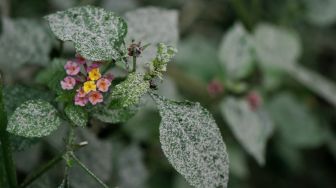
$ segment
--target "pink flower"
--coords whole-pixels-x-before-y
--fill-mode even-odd
[[[258,92],[256,91],[250,91],[247,96],[247,101],[251,109],[252,110],[254,111],[258,109],[262,104],[262,98]]]
[[[208,92],[210,96],[215,97],[223,93],[224,89],[224,88],[220,81],[219,81],[215,79],[213,80],[208,84],[207,89]]]
[[[98,90],[102,92],[107,92],[111,84],[111,83],[108,79],[104,78],[102,78],[98,80],[96,85],[97,85]]]
[[[84,88],[80,88],[76,90],[77,92],[76,96],[81,97],[85,97],[86,95],[86,94],[83,89]]]
[[[66,71],[67,74],[70,75],[77,75],[79,73],[80,69],[80,68],[79,64],[73,61],[69,61],[71,60],[67,61],[67,62],[64,67]]]
[[[88,102],[88,98],[84,96],[85,97],[81,97],[78,93],[75,97],[75,105],[81,106],[85,106]]]
[[[89,96],[89,101],[90,101],[92,105],[97,105],[95,104],[99,103],[103,102],[103,96],[100,92],[96,91],[94,91],[90,93]]]
[[[61,81],[61,85],[62,89],[66,90],[70,90],[73,89],[76,84],[76,80],[72,77],[70,76],[68,76],[64,78],[65,79]]]

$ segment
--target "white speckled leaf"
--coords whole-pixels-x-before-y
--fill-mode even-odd
[[[184,176],[189,183],[196,187],[227,187],[229,175],[229,162],[228,155],[226,151],[226,147],[219,130],[211,114],[198,103],[187,102],[176,102],[156,95],[152,95],[159,109],[162,120],[160,126],[160,140],[164,154],[175,169]]]
[[[270,67],[278,69],[294,64],[297,60],[301,53],[301,47],[300,43],[299,38],[296,33],[295,33],[283,28],[269,24],[259,24],[256,29],[254,35],[254,41],[256,50],[256,54],[262,66],[263,67],[268,68]]]
[[[252,44],[250,35],[248,33],[240,23],[236,23],[224,36],[221,43],[219,51],[219,58],[221,61],[225,71],[229,78],[236,79],[242,78],[248,75],[252,69],[254,59],[252,53]]]
[[[267,112],[262,109],[252,110],[246,100],[238,100],[231,97],[227,97],[221,104],[221,110],[227,121],[230,128],[237,139],[252,157],[253,156],[260,165],[265,165],[265,153],[266,145],[268,140],[272,134],[274,129],[274,125]]]
[[[129,74],[126,80],[116,86],[112,91],[111,98],[112,102],[111,103],[111,107],[121,107],[125,108],[139,103],[142,96],[148,91],[149,87],[149,82],[144,80],[144,75],[142,74],[132,73],[130,74]]]
[[[91,115],[96,118],[103,122],[110,123],[121,123],[125,122],[135,115],[139,109],[139,106],[137,105],[133,105],[135,106],[130,106],[125,108],[121,107],[122,108],[110,108],[106,106],[97,106],[97,108],[94,108],[92,111]]]
[[[141,41],[143,45],[150,43],[151,45],[147,47],[140,57],[137,61],[138,71],[143,71],[146,66],[150,62],[155,58],[156,54],[156,45],[162,42],[168,45],[177,46],[178,40],[179,39],[178,32],[178,12],[175,10],[169,10],[153,7],[148,7],[144,8],[140,8],[133,11],[130,11],[125,14],[125,17],[128,24],[128,33],[126,39],[127,42],[129,42],[133,39],[137,41]]]
[[[80,127],[85,127],[87,125],[88,119],[88,115],[87,111],[83,108],[78,106],[72,105],[68,105],[65,109],[65,113],[69,119],[70,119],[73,124]]]
[[[8,124],[7,131],[11,133],[19,136],[28,137],[41,137],[46,136],[50,134],[54,131],[60,126],[61,122],[60,118],[57,115],[57,110],[49,103],[42,100],[29,100],[24,103],[15,110],[13,114],[10,118]]]
[[[299,37],[296,33],[290,30],[284,28],[269,24],[262,23],[258,25],[254,32],[254,44],[257,60],[264,73],[264,78],[263,83],[266,88],[271,89],[278,87],[283,80],[284,73],[284,69],[295,64],[301,54],[301,46],[300,42]]]
[[[69,9],[65,11],[61,11],[45,17],[49,23],[51,29],[60,40],[74,42],[77,52],[87,59],[97,61],[117,59],[120,57],[120,53],[118,49],[123,42],[127,31],[127,25],[123,19],[112,12],[106,11],[104,9],[91,6],[84,6]]]
[[[332,81],[327,79],[321,75],[317,73],[298,65],[294,66],[293,66],[288,69],[289,74],[300,82],[308,88],[315,92],[319,95],[324,98],[330,103],[336,107],[336,85]]]
[[[19,19],[13,20],[6,18],[2,18],[2,33],[0,39],[0,66],[3,71],[9,70],[14,71],[25,63],[34,63],[42,65],[46,65],[49,61],[49,53],[51,49],[52,45],[52,40],[51,36],[43,26],[39,23],[33,20],[23,19]]]

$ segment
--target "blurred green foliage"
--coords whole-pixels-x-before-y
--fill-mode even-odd
[[[149,31],[157,34],[149,36],[137,32],[145,43],[154,41],[160,37],[177,44],[178,55],[168,67],[167,80],[160,84],[158,92],[170,98],[184,98],[194,101],[200,101],[213,115],[225,141],[230,159],[230,174],[229,187],[285,187],[328,188],[336,187],[336,97],[336,0],[249,0],[105,0],[3,0],[1,6],[2,20],[0,42],[0,68],[9,87],[5,89],[6,107],[11,112],[25,100],[40,98],[48,100],[52,93],[45,94],[46,90],[45,84],[54,89],[55,84],[46,79],[57,75],[58,66],[54,63],[46,63],[60,54],[65,58],[74,56],[74,48],[66,42],[60,51],[59,42],[54,38],[50,40],[50,34],[45,28],[42,17],[50,13],[75,6],[89,4],[103,7],[127,16],[126,12],[142,7],[153,6],[177,10],[179,23],[172,29],[162,29],[149,26]],[[145,101],[146,106],[127,122],[108,119],[97,116],[90,121],[88,127],[80,133],[79,141],[88,140],[89,146],[79,156],[96,174],[111,185],[129,188],[151,187],[184,188],[190,187],[181,175],[177,174],[164,156],[160,146],[158,132],[160,119],[157,110],[151,102]],[[51,148],[61,149],[66,130],[64,125],[55,134],[45,139],[31,141],[23,138],[12,139],[20,146],[26,146],[15,154],[19,180],[23,180],[30,171],[51,158],[55,153]],[[262,99],[259,105],[266,111],[275,127],[272,136],[255,122],[266,120],[256,116],[256,112],[250,109],[243,108],[244,112],[238,111],[242,104],[249,103],[248,96],[249,91],[258,91]],[[56,187],[62,183],[64,165],[59,165],[35,182],[31,187]],[[74,168],[70,174],[72,187],[90,188],[98,186],[78,168]],[[175,13],[165,12],[160,20],[151,17],[154,26],[160,25],[172,27],[173,21],[167,19]],[[214,95],[209,95],[210,82],[216,79],[224,90]],[[236,102],[232,108],[225,106],[225,100],[233,96],[242,103]],[[236,116],[229,118],[224,115],[222,108],[226,108],[226,114],[234,113]],[[0,163],[0,181],[4,181],[2,167]],[[255,159],[265,161],[265,165],[260,167]],[[26,25],[22,18],[39,26]],[[118,112],[107,111],[103,115],[111,116]],[[33,90],[29,95],[23,90]],[[265,152],[254,154],[255,150]],[[134,24],[134,32],[139,27]]]

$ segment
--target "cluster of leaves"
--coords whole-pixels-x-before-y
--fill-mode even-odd
[[[67,133],[61,131],[73,127],[85,127],[95,121],[111,124],[124,123],[121,129],[129,134],[138,142],[147,141],[159,137],[164,155],[175,169],[182,174],[189,184],[198,187],[227,187],[229,168],[228,152],[230,156],[230,173],[236,176],[245,178],[248,174],[247,159],[244,152],[234,143],[229,142],[226,147],[212,115],[197,103],[187,101],[179,102],[159,96],[152,91],[153,82],[164,79],[162,86],[157,93],[174,98],[179,98],[175,87],[175,83],[184,91],[191,87],[191,96],[198,100],[202,100],[202,81],[208,82],[215,77],[222,88],[214,100],[215,105],[220,110],[219,119],[223,118],[236,139],[248,155],[252,156],[259,165],[265,165],[267,144],[272,135],[276,136],[277,147],[280,157],[285,158],[296,166],[300,163],[298,150],[313,148],[326,144],[332,145],[333,137],[321,123],[309,104],[302,97],[312,99],[310,90],[323,98],[328,103],[336,107],[336,86],[323,76],[302,65],[303,45],[296,30],[285,27],[263,22],[258,23],[251,29],[243,18],[228,29],[219,45],[207,38],[195,35],[181,41],[176,61],[179,69],[185,69],[183,73],[190,73],[199,79],[194,83],[173,72],[174,83],[162,74],[167,70],[167,63],[175,56],[178,39],[177,12],[150,7],[127,12],[124,19],[113,13],[100,8],[87,6],[69,9],[47,16],[51,30],[67,49],[69,44],[74,44],[75,50],[88,60],[101,61],[112,67],[109,71],[117,74],[117,79],[103,104],[84,108],[72,105],[74,93],[62,91],[59,82],[65,76],[64,69],[65,59],[49,59],[51,47],[59,43],[48,31],[44,25],[35,21],[6,18],[2,20],[2,32],[0,43],[9,47],[0,49],[0,64],[2,70],[14,72],[27,63],[45,67],[38,75],[36,80],[39,84],[47,86],[48,90],[32,89],[19,86],[9,87],[4,90],[5,106],[9,119],[7,130],[10,134],[13,148],[18,150],[35,142],[37,138],[50,135],[47,139],[49,144],[61,150],[65,149],[61,138]],[[123,150],[118,138],[108,142],[99,140],[83,129],[77,129],[78,142],[85,140],[89,142],[88,146],[75,152],[76,156],[103,181],[108,182],[112,172],[111,155],[117,158],[118,181],[111,183],[123,187],[146,187],[144,179],[148,178],[148,173],[142,162],[143,156],[137,142]],[[335,22],[336,18],[334,1],[321,2],[314,0],[299,1],[304,4],[305,12],[304,17],[309,23],[325,28]],[[69,178],[72,187],[96,187],[100,186],[87,175],[76,169],[72,164],[75,159],[68,151],[64,157],[67,163],[66,169],[70,167]],[[129,72],[127,46],[132,40],[140,41],[144,44],[150,44],[136,60],[136,72]],[[198,14],[203,16],[203,11],[197,12],[202,3],[196,0],[186,4],[183,10],[196,9],[192,15],[181,16],[188,26],[181,24],[182,32],[193,22],[201,19],[191,17]],[[290,79],[296,88],[303,88],[305,94],[299,94],[288,90],[280,92]],[[38,181],[31,187],[52,187],[47,176]],[[75,5],[74,0],[63,3],[52,0],[54,6],[64,9]],[[248,96],[255,90],[262,100],[255,105]],[[159,131],[150,125],[160,115],[162,119]],[[28,173],[30,168],[17,159],[17,167]],[[298,2],[285,1],[278,11],[287,6],[297,6]],[[152,98],[159,110],[159,114],[155,113],[148,98]],[[116,0],[111,7],[106,1],[101,1],[111,9],[115,9],[117,5]],[[180,6],[172,1],[164,1],[171,7]],[[206,94],[206,102],[212,100],[211,96]],[[4,177],[0,164],[0,177]],[[40,148],[31,148],[31,153]],[[66,177],[61,186],[66,186]],[[179,178],[176,184],[184,183]],[[224,137],[225,141],[230,141],[230,137]],[[29,157],[37,163],[36,157]],[[132,1],[117,0],[124,3]],[[150,151],[147,157],[153,157]],[[7,181],[0,179],[0,183]]]
[[[198,187],[210,186],[215,187],[219,186],[226,187],[228,180],[228,157],[224,143],[219,130],[213,118],[207,110],[201,107],[198,103],[188,102],[176,102],[154,94],[149,85],[157,77],[162,78],[162,72],[166,71],[168,62],[175,56],[177,50],[171,46],[163,43],[158,43],[159,39],[155,39],[157,46],[156,55],[147,62],[141,65],[147,69],[128,73],[125,78],[111,89],[107,100],[103,104],[88,108],[74,106],[72,98],[74,93],[61,90],[59,82],[64,75],[63,66],[67,60],[61,59],[55,59],[51,61],[51,65],[41,72],[38,76],[37,81],[45,85],[57,95],[52,104],[45,100],[39,99],[28,100],[18,105],[10,116],[7,127],[8,132],[17,136],[29,138],[38,138],[50,135],[61,126],[62,122],[69,122],[71,130],[75,127],[85,127],[92,116],[104,122],[124,122],[133,116],[141,107],[141,98],[146,94],[150,94],[158,106],[162,119],[160,127],[160,139],[164,153],[176,170],[182,174],[191,185]],[[106,64],[113,63],[114,66],[122,63],[127,64],[126,58],[125,38],[127,31],[127,24],[122,18],[113,13],[100,8],[89,6],[73,8],[55,13],[45,17],[49,24],[52,31],[59,40],[73,42],[77,52],[87,60],[104,62]],[[73,166],[74,160],[94,177],[83,165],[74,154],[72,134],[70,133],[66,152],[63,157],[67,163],[66,171]],[[60,186],[65,186],[67,180],[65,179]],[[150,11],[159,11],[155,8]],[[155,33],[152,37],[156,38]]]

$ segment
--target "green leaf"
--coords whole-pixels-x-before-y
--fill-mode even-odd
[[[224,36],[221,43],[219,50],[219,59],[220,59],[225,71],[229,78],[234,79],[238,79],[243,78],[248,75],[251,71],[253,67],[253,63],[254,59],[252,52],[252,44],[251,37],[248,33],[240,23],[236,23]]]
[[[49,103],[42,100],[29,100],[24,103],[15,110],[13,114],[10,118],[8,124],[7,131],[11,133],[19,136],[28,137],[41,137],[46,136],[50,134],[54,131],[60,126],[61,122],[60,118],[57,115],[57,110]]]
[[[254,35],[254,40],[256,51],[257,56],[263,68],[264,67],[269,67],[279,69],[281,69],[286,66],[294,64],[297,60],[301,53],[301,47],[299,38],[296,33],[280,27],[269,24],[259,24],[256,29]]]
[[[270,112],[273,119],[276,124],[281,138],[284,143],[289,144],[294,147],[303,148],[310,148],[315,147],[321,145],[324,141],[326,137],[324,129],[320,125],[312,112],[301,102],[292,95],[288,93],[281,93],[276,96],[270,101],[268,109]]]
[[[104,9],[91,6],[84,6],[69,9],[65,11],[62,11],[46,16],[51,29],[60,40],[74,42],[77,52],[81,54],[84,58],[95,61],[107,61],[119,58],[120,54],[118,49],[123,42],[127,31],[127,25],[123,19],[112,12],[105,11]]]
[[[322,76],[317,73],[298,65],[297,66],[293,66],[289,69],[288,70],[289,74],[300,82],[308,88],[315,92],[319,95],[324,98],[335,107],[336,107],[336,84]]]
[[[310,22],[319,26],[327,26],[332,24],[335,23],[336,19],[336,10],[335,12],[336,6],[336,1],[334,0],[322,0],[324,1],[318,0],[305,0],[304,2],[306,6],[306,14],[307,18]]]
[[[117,108],[110,108],[107,106],[98,106],[92,110],[91,114],[93,117],[98,119],[103,122],[110,123],[121,123],[125,122],[135,115],[139,109],[139,106],[137,105],[133,105],[133,106]]]
[[[297,34],[284,28],[283,28],[269,24],[259,24],[256,29],[254,33],[254,43],[256,55],[259,63],[264,73],[264,85],[269,89],[275,88],[280,84],[282,80],[284,69],[295,64],[297,61],[301,53],[301,46],[299,38]]]
[[[164,154],[175,169],[184,176],[191,185],[197,187],[227,187],[229,166],[229,161],[225,145],[219,130],[211,114],[198,103],[187,102],[176,102],[156,95],[152,95],[156,103],[157,103],[162,120],[160,126],[160,140]]]
[[[41,65],[46,65],[49,61],[49,53],[51,49],[52,45],[52,39],[50,35],[44,27],[39,23],[33,20],[23,19],[19,19],[13,20],[6,18],[2,18],[2,33],[0,37],[0,66],[3,71],[14,71],[19,68],[26,63],[35,63]]]
[[[121,108],[119,107],[127,108],[127,107],[139,104],[141,98],[148,90],[150,86],[149,82],[144,80],[144,74],[132,73],[130,74],[129,74],[126,80],[116,86],[113,90],[111,96],[110,96],[112,101],[111,104],[111,108]]]
[[[221,104],[221,110],[227,121],[230,128],[237,139],[252,157],[253,156],[260,165],[265,165],[265,152],[267,141],[273,133],[274,126],[267,112],[261,109],[252,110],[246,100],[239,100],[231,97],[227,97]]]
[[[176,56],[176,64],[186,73],[190,74],[195,77],[204,81],[211,81],[214,77],[214,75],[222,75],[223,73],[218,56],[218,48],[217,43],[212,41],[207,38],[201,36],[193,35],[181,41],[179,45],[179,52]]]
[[[35,78],[37,83],[45,85],[51,90],[57,94],[57,96],[55,100],[57,102],[72,103],[76,93],[75,90],[68,91],[62,89],[60,82],[66,77],[66,73],[64,69],[64,66],[68,60],[56,58],[51,61],[51,66],[41,71]]]
[[[87,125],[88,121],[88,114],[86,110],[84,108],[77,106],[71,104],[66,107],[64,111],[67,116],[74,125],[81,127],[85,127]]]

